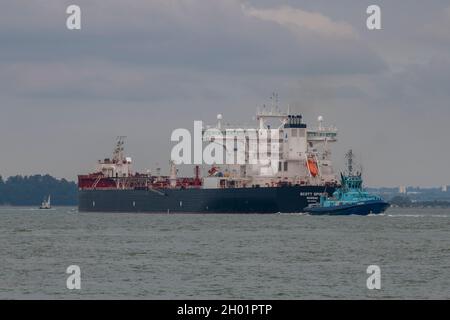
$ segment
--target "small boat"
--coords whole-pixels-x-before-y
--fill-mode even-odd
[[[369,193],[364,190],[363,187],[362,173],[360,171],[353,174],[353,154],[351,149],[347,154],[348,170],[347,174],[341,173],[341,186],[333,193],[332,197],[329,197],[325,194],[320,197],[320,203],[312,204],[305,208],[304,211],[312,215],[360,215],[379,214],[383,212],[391,205],[379,197]]]
[[[41,209],[51,209],[50,195],[49,195],[46,201],[45,197],[40,207],[38,208]]]

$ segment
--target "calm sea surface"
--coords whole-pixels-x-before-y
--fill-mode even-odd
[[[398,299],[450,299],[450,209],[389,209],[384,216],[317,217],[295,214],[254,215],[146,214],[124,214],[110,213],[94,214],[78,213],[76,208],[61,208],[45,211],[32,208],[0,207],[0,298],[5,299],[224,299],[328,299],[332,298],[355,299],[379,298]],[[366,286],[367,275],[366,270],[369,265],[378,265],[381,269],[381,290],[368,290]],[[81,290],[68,290],[66,268],[70,265],[78,265],[81,269]]]

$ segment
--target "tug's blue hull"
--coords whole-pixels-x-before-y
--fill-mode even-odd
[[[368,200],[366,201],[361,201],[353,203],[326,207],[322,206],[312,207],[306,207],[304,211],[312,215],[361,215],[378,214],[382,213],[389,207],[389,203],[381,200]]]

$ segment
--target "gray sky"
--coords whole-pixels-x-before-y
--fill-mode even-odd
[[[450,184],[450,148],[447,139],[450,129],[450,2],[437,0],[422,1],[343,0],[339,1],[263,0],[254,1],[224,0],[82,0],[72,1],[50,0],[5,0],[0,3],[0,171],[0,175],[46,173],[75,180],[77,174],[92,171],[96,160],[110,155],[116,135],[127,135],[127,152],[135,161],[135,169],[155,168],[157,162],[166,171],[171,148],[170,133],[180,127],[192,129],[194,119],[214,123],[216,113],[222,113],[226,122],[251,123],[257,105],[268,103],[272,91],[278,91],[281,104],[302,113],[307,123],[314,124],[318,114],[339,128],[339,141],[332,150],[337,170],[342,166],[344,154],[351,146],[364,166],[367,186],[420,185],[424,186]],[[370,31],[366,28],[366,7],[377,3],[382,9],[382,30]],[[66,6],[78,4],[82,11],[82,31],[66,30]]]

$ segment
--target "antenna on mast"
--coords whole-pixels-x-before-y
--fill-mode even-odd
[[[270,98],[272,103],[271,110],[272,108],[271,112],[272,111],[276,109],[278,109],[278,93],[274,92],[273,92],[271,97]]]
[[[278,97],[278,93],[275,93],[275,106],[277,110],[279,107],[278,101],[279,103]]]

